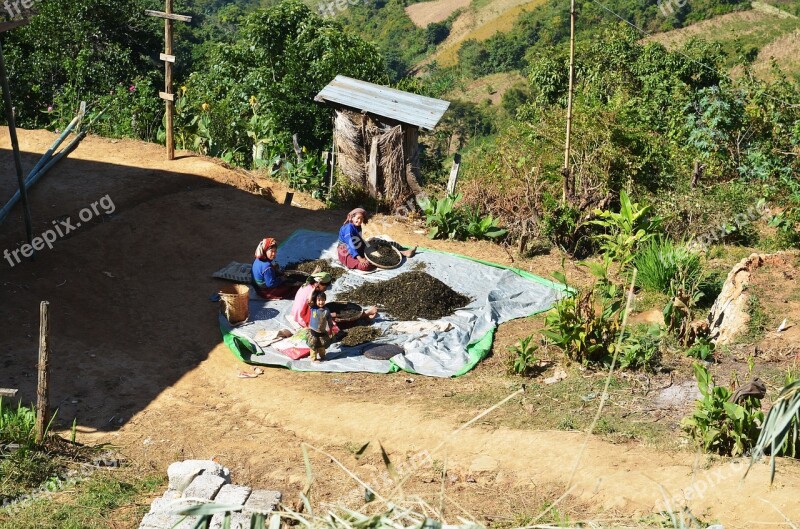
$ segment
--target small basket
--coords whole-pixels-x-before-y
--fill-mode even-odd
[[[220,300],[220,311],[231,324],[236,324],[246,321],[249,315],[249,310],[248,306],[249,298],[249,286],[241,284],[237,284],[223,287],[219,292]]]

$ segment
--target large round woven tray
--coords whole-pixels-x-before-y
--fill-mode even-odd
[[[325,306],[331,313],[335,313],[336,315],[335,321],[339,324],[345,324],[354,322],[361,318],[364,309],[358,304],[350,302],[329,302]]]
[[[402,347],[392,344],[367,344],[362,350],[363,355],[367,358],[377,360],[387,360],[398,354],[405,352]]]
[[[366,241],[365,256],[368,261],[375,266],[382,269],[393,269],[398,267],[401,265],[403,258],[398,249],[393,246],[383,245],[384,251],[390,251],[394,256],[395,254],[397,260],[395,264],[388,265],[386,264],[382,264],[375,259],[381,256],[372,244],[375,239],[371,239]]]

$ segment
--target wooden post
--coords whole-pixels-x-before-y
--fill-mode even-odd
[[[23,208],[23,213],[25,224],[27,241],[30,245],[33,240],[31,215],[21,162],[19,143],[16,131],[14,114],[7,74],[5,66],[2,46],[0,43],[0,81],[2,84],[2,88],[4,103],[12,149],[20,196]]]
[[[49,315],[48,311],[49,301],[42,301],[40,304],[40,332],[38,373],[37,396],[36,443],[41,443],[44,438],[45,432],[49,419],[49,355],[50,351],[49,334]]]
[[[568,97],[566,133],[564,164],[562,170],[563,182],[562,203],[565,203],[568,197],[574,193],[573,175],[570,162],[571,136],[572,115],[574,82],[574,65],[575,43],[575,0],[571,0],[570,5],[570,51],[569,74]]]
[[[368,191],[371,197],[376,198],[377,196],[378,184],[377,180],[378,164],[378,136],[372,138],[369,158],[367,179]]]
[[[447,186],[447,195],[454,195],[456,192],[457,183],[460,166],[461,157],[459,153],[456,153],[454,156],[453,164]]]
[[[165,11],[161,12],[149,10],[144,11],[146,15],[165,19],[165,52],[160,54],[160,58],[165,64],[165,91],[159,93],[159,97],[165,101],[166,107],[166,138],[167,160],[174,160],[174,110],[173,69],[176,59],[173,53],[173,21],[191,22],[192,18],[189,16],[172,14],[173,4],[173,0],[165,0]]]
[[[302,162],[302,149],[299,143],[299,137],[296,132],[292,137],[293,144],[293,148],[295,152],[297,159],[298,164]]]

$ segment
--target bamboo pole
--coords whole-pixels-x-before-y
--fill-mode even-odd
[[[23,176],[19,144],[17,136],[9,83],[3,55],[2,45],[0,42],[0,81],[2,85],[3,96],[14,160],[20,194],[23,206],[24,218],[26,226],[27,243],[31,244],[33,239],[31,214]]]
[[[43,441],[49,419],[49,355],[50,351],[49,332],[49,301],[42,301],[40,304],[40,327],[37,400],[36,435],[36,442],[40,443]]]
[[[575,0],[570,0],[570,51],[569,74],[568,99],[564,164],[562,171],[563,181],[562,203],[566,203],[567,198],[574,193],[574,185],[572,180],[573,176],[570,161],[572,115],[573,102],[574,80],[575,31]]]

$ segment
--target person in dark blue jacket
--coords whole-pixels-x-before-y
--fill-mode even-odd
[[[354,208],[348,215],[343,225],[339,231],[337,254],[340,262],[349,269],[368,271],[374,270],[376,267],[366,259],[364,252],[366,246],[362,232],[362,227],[367,221],[367,216],[366,211],[362,208]],[[416,251],[416,247],[410,249],[406,249],[395,243],[393,245],[397,247],[401,254],[407,257],[412,257]]]
[[[252,284],[259,296],[266,299],[293,299],[300,286],[285,284],[278,264],[275,260],[277,253],[277,241],[273,238],[265,238],[260,242],[255,251],[255,259],[252,266]]]

